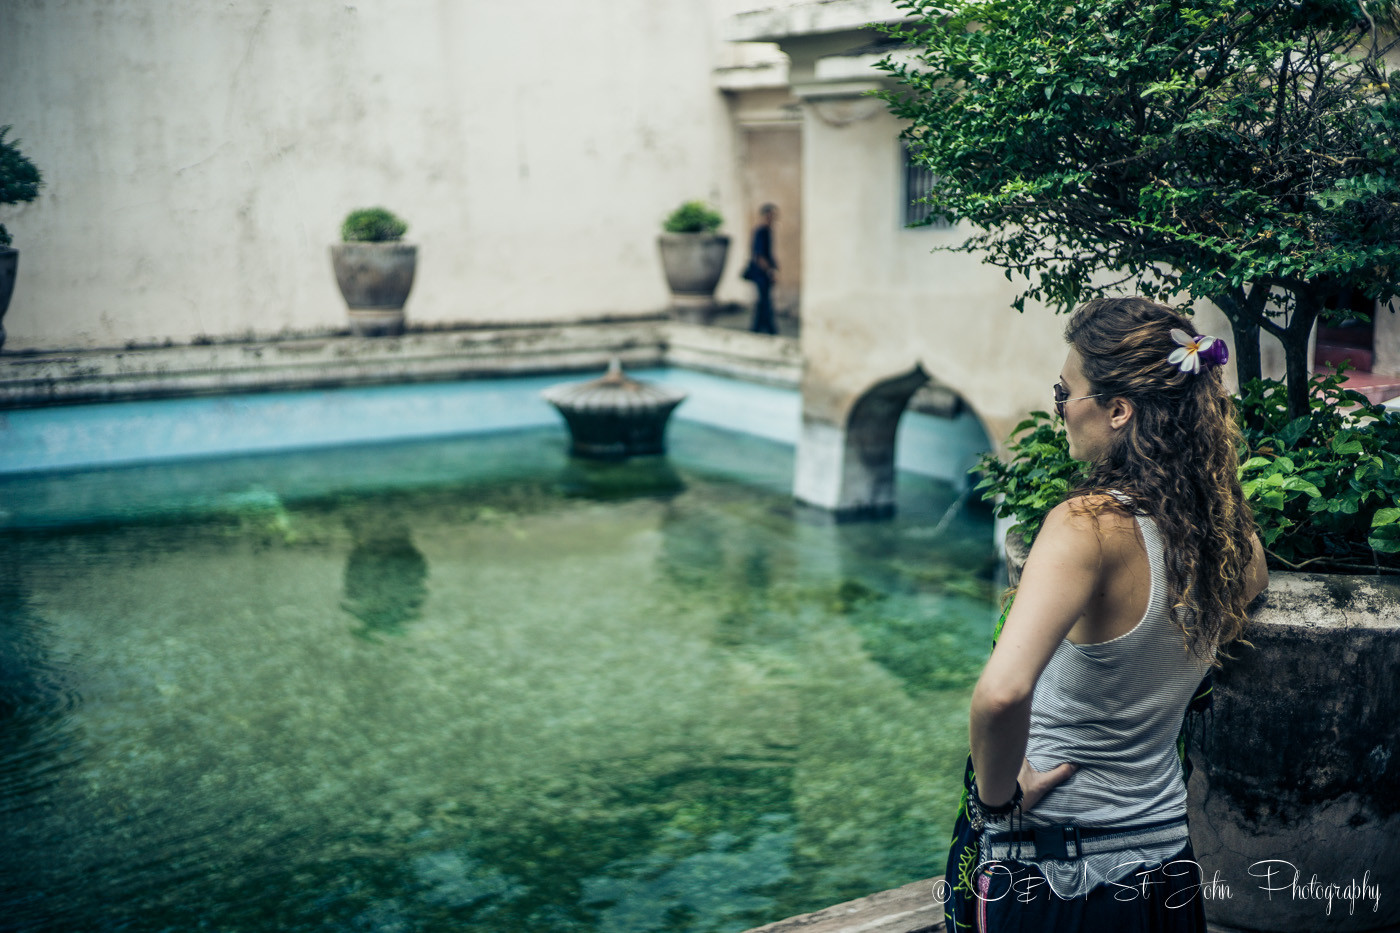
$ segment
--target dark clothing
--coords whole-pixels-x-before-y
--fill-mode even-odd
[[[1113,931],[1117,933],[1206,933],[1204,902],[1211,888],[1202,885],[1200,871],[1189,843],[1173,858],[1160,865],[1125,866],[1124,874],[1114,881],[1095,887],[1086,896],[1066,899],[1058,896],[1033,862],[997,861],[984,864],[977,873],[975,897],[978,929],[984,933],[1074,933],[1081,931]]]
[[[750,258],[755,261],[762,260],[766,262],[766,269],[776,269],[777,265],[772,252],[772,227],[767,224],[762,224],[754,229],[751,243]]]
[[[757,333],[778,334],[773,306],[771,298],[772,284],[771,279],[764,277],[754,281],[757,292],[757,296],[750,330]]]
[[[752,279],[757,291],[757,296],[751,330],[758,333],[777,334],[777,329],[774,311],[771,298],[772,280],[771,270],[776,270],[777,266],[772,253],[772,230],[769,224],[761,224],[754,230],[751,242],[750,259],[750,266],[755,268],[756,275]]]

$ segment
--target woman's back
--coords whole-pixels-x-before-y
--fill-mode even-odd
[[[1172,890],[1193,891],[1199,872],[1164,869],[1166,860],[1192,860],[1185,822],[1185,789],[1175,744],[1187,706],[1220,647],[1239,637],[1247,620],[1246,605],[1267,580],[1254,522],[1238,480],[1239,427],[1220,369],[1229,356],[1221,340],[1194,333],[1192,322],[1172,309],[1141,298],[1096,299],[1077,309],[1065,331],[1069,348],[1053,394],[1071,457],[1087,465],[1070,497],[1047,513],[971,703],[966,828],[978,834],[976,843],[959,831],[947,871],[959,879],[949,923],[965,925],[972,892],[968,865],[976,865],[982,929],[1205,929],[1199,900],[1189,907],[1172,903]],[[1011,883],[1032,883],[1044,874],[1054,896],[996,900]],[[1127,904],[1109,884],[1146,870],[1140,899]],[[1153,516],[1136,515],[1124,492]]]
[[[1064,761],[1075,762],[1079,768],[1024,817],[1028,826],[1071,823],[1084,828],[1122,826],[1185,817],[1186,795],[1176,743],[1187,704],[1210,667],[1210,655],[1202,658],[1186,647],[1184,636],[1167,611],[1164,546],[1152,518],[1101,515],[1106,555],[1098,617],[1092,609],[1059,645],[1033,691],[1026,757],[1034,768],[1045,771]],[[1138,850],[1089,856],[1081,865],[1047,866],[1046,877],[1064,894],[1078,895],[1097,883],[1117,877],[1115,870],[1124,860],[1164,860],[1182,847],[1187,835],[1184,823],[1177,834]],[[1084,643],[1076,640],[1076,630],[1111,634],[1107,639]]]

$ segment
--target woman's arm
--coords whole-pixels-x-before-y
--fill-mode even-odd
[[[1024,567],[1014,603],[996,646],[973,692],[970,725],[971,750],[981,800],[993,806],[1010,800],[1024,760],[1029,730],[1031,697],[1037,681],[1064,637],[1083,613],[1100,582],[1104,560],[1100,528],[1095,527],[1095,517],[1074,511],[1064,502],[1049,513]],[[1032,788],[1022,786],[1027,793],[1026,809],[1033,807]],[[1066,768],[1049,787],[1073,773]]]

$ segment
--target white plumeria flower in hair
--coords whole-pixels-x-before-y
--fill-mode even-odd
[[[1182,372],[1196,374],[1201,371],[1201,354],[1211,349],[1217,338],[1209,336],[1192,336],[1177,328],[1173,328],[1170,332],[1172,338],[1180,346],[1168,356],[1168,362],[1178,366]]]

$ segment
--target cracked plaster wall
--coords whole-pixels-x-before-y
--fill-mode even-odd
[[[629,0],[528,9],[511,0],[291,3],[244,0],[192,6],[168,0],[116,5],[102,0],[29,0],[0,4],[0,82],[6,89],[4,121],[46,178],[39,200],[0,211],[21,252],[18,284],[6,321],[9,350],[333,330],[346,325],[326,253],[347,211],[380,204],[404,216],[420,249],[418,276],[407,310],[411,323],[508,322],[658,312],[668,301],[654,241],[662,217],[684,199],[718,202],[743,238],[727,111],[711,80],[722,19],[741,5],[731,0],[682,5]],[[748,296],[744,283],[730,277],[728,301]]]

